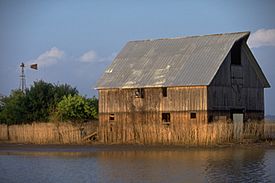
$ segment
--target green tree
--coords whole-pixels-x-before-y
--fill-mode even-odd
[[[53,91],[54,93],[53,107],[55,108],[59,102],[63,99],[63,96],[74,95],[78,95],[78,90],[67,84],[61,84],[59,85],[54,85]]]
[[[54,87],[51,83],[47,83],[43,81],[36,81],[38,82],[34,82],[34,84],[30,89],[26,90],[26,99],[27,117],[28,121],[47,121],[50,113],[51,109],[50,107],[53,105],[54,93]]]
[[[97,100],[94,96],[92,99],[87,99],[81,96],[77,95],[67,95],[69,96],[64,96],[62,100],[58,103],[57,108],[57,113],[61,120],[64,121],[70,120],[74,122],[83,122],[84,120],[95,119],[97,118]]]
[[[0,108],[0,122],[10,124],[16,124],[24,122],[44,121],[48,121],[50,117],[50,114],[54,113],[57,105],[63,98],[63,96],[74,95],[78,94],[78,91],[74,88],[67,84],[55,85],[45,82],[41,80],[36,82],[28,89],[27,89],[25,94],[18,90],[12,92],[10,96],[1,100],[6,104]]]
[[[3,106],[0,112],[0,122],[3,123],[10,124],[8,125],[14,124],[18,124],[23,122],[27,120],[26,117],[26,103],[25,96],[23,92],[19,90],[15,90],[13,91],[12,91],[10,96],[8,97],[6,97],[2,100],[5,104],[5,106]]]
[[[72,95],[78,94],[78,91],[74,88],[67,84],[55,85],[45,82],[41,80],[42,81],[34,82],[34,84],[30,89],[26,91],[27,109],[29,113],[28,114],[28,120],[31,121],[48,121],[51,113],[54,112],[56,107],[58,103],[62,100],[63,96]]]
[[[88,98],[87,101],[89,106],[91,106],[94,110],[93,119],[98,119],[98,100],[94,95],[92,98]]]

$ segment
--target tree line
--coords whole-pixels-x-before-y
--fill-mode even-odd
[[[5,97],[1,100],[4,104],[0,108],[0,123],[4,123],[9,125],[14,124],[18,124],[36,122],[61,121],[84,122],[82,121],[97,119],[98,111],[98,101],[97,97],[87,98],[80,95],[77,89],[67,84],[56,84],[48,83],[41,80],[36,82],[28,89],[24,93],[20,90],[13,90],[9,96]]]

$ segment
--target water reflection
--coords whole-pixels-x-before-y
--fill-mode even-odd
[[[181,152],[173,151],[138,151],[136,152],[103,152],[99,157],[98,162],[99,170],[103,170],[98,174],[103,174],[104,179],[108,182],[140,182],[155,182],[204,182],[203,170],[202,161],[198,155],[202,153],[194,151],[179,151]],[[198,161],[193,161],[196,159]]]
[[[99,182],[117,182],[121,183],[136,182],[235,182],[274,182],[275,178],[271,172],[275,167],[275,150],[261,150],[253,148],[249,149],[239,148],[211,149],[194,149],[174,148],[170,147],[164,148],[129,148],[125,147],[119,148],[96,149],[91,147],[87,149],[80,148],[69,150],[69,152],[62,152],[62,150],[36,151],[7,151],[0,150],[0,180],[7,182]]]
[[[223,151],[213,152],[209,155],[205,169],[206,177],[209,182],[269,182],[269,177],[266,171],[265,158],[264,160],[265,150],[251,149],[230,150]]]

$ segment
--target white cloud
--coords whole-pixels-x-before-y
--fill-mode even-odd
[[[91,50],[85,53],[80,57],[80,61],[83,62],[90,63],[96,61],[97,57],[97,55],[95,51],[93,50]]]
[[[34,63],[38,64],[38,67],[44,67],[56,64],[58,61],[59,60],[64,56],[64,52],[55,47],[51,48],[51,49],[46,51],[37,57],[36,59],[29,61],[29,63]]]
[[[275,29],[260,29],[250,35],[248,42],[248,44],[250,47],[251,48],[255,48],[265,46],[275,46]]]
[[[110,55],[105,57],[99,56],[97,54],[94,50],[91,50],[87,52],[82,55],[79,59],[80,62],[91,63],[107,62],[109,62],[113,60],[117,54],[116,52],[115,52]]]
[[[118,53],[114,52],[112,54],[107,57],[103,57],[99,59],[99,62],[108,62],[113,60],[117,54]]]

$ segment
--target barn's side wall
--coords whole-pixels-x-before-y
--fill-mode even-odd
[[[127,122],[150,123],[162,123],[162,113],[170,113],[170,120],[171,124],[176,123],[183,123],[190,120],[194,122],[202,122],[202,123],[207,121],[207,86],[196,86],[192,87],[167,87],[167,97],[163,97],[162,88],[144,88],[144,98],[139,98],[135,97],[135,89],[105,89],[99,90],[99,113],[100,123],[113,122]],[[196,119],[190,119],[190,113],[196,113]],[[114,120],[110,120],[110,116],[114,116]]]
[[[208,88],[208,99],[209,117],[215,119],[223,118],[226,116],[230,120],[230,111],[235,110],[243,110],[244,114],[244,119],[258,120],[264,118],[264,88],[259,77],[253,68],[249,59],[253,59],[249,54],[248,47],[245,45],[243,45],[241,55],[241,65],[231,65],[231,54],[229,53],[225,60],[218,71],[212,82]]]

